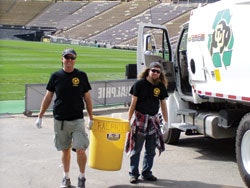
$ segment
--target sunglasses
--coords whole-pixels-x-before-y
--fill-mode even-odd
[[[156,69],[152,69],[150,70],[154,73],[156,73],[160,74],[161,72],[161,71]]]
[[[75,60],[77,58],[73,56],[67,56],[67,55],[63,57],[67,60],[72,59],[70,60]]]

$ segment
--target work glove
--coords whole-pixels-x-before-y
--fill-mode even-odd
[[[43,124],[42,118],[40,118],[38,117],[35,124],[36,124],[37,128],[42,128],[42,122]]]
[[[164,134],[168,128],[168,122],[163,123],[165,124],[161,124],[161,133]]]
[[[93,120],[89,120],[87,128],[90,130],[92,129],[93,124]]]
[[[168,122],[165,122],[164,127],[166,129],[168,129]]]

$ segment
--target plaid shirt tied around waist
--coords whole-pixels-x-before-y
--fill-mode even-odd
[[[161,121],[158,114],[154,116],[151,116],[147,114],[143,114],[137,111],[135,111],[134,115],[135,117],[131,125],[131,128],[127,138],[125,149],[127,155],[130,155],[135,146],[136,135],[138,132],[144,135],[144,136],[151,135],[155,135],[156,145],[156,146],[159,151],[159,156],[165,149],[165,145],[163,139],[163,135],[161,131],[160,126]]]

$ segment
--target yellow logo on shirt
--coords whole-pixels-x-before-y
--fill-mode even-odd
[[[73,87],[74,86],[78,86],[80,82],[79,78],[76,77],[72,78]]]
[[[154,91],[154,96],[157,97],[158,97],[160,93],[160,89],[158,88],[154,88],[153,93]]]

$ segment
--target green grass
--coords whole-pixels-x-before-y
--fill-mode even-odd
[[[49,43],[20,41],[0,40],[0,101],[5,100],[20,100],[24,99],[25,93],[25,84],[41,83],[43,84],[47,83],[51,73],[61,68],[61,53],[66,48],[74,48],[78,54],[76,62],[76,68],[85,71],[88,75],[90,81],[125,79],[126,64],[134,64],[136,61],[136,52],[134,51],[121,50],[90,47],[84,47],[76,45],[69,45]]]

